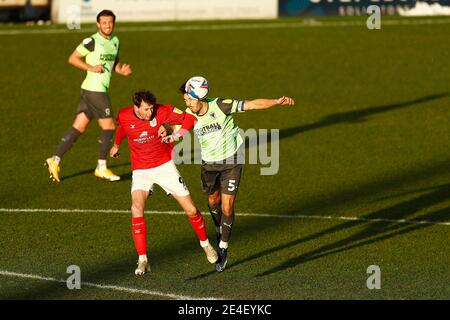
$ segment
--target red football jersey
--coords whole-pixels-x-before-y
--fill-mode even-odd
[[[169,105],[155,105],[152,115],[151,120],[142,120],[135,115],[133,106],[120,109],[116,119],[118,125],[115,143],[119,144],[126,134],[128,139],[128,143],[131,153],[131,160],[132,170],[141,169],[148,169],[157,167],[171,160],[172,146],[164,143],[158,137],[158,130],[162,124],[184,124],[189,123],[186,129],[191,129],[194,124],[189,115]],[[189,124],[192,121],[192,126]]]

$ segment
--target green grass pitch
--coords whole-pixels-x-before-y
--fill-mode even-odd
[[[237,216],[232,238],[228,269],[219,275],[207,261],[185,216],[147,213],[148,245],[152,272],[138,279],[133,273],[136,258],[130,230],[130,214],[126,212],[99,212],[94,210],[128,210],[130,206],[130,173],[129,154],[124,146],[120,158],[110,160],[108,165],[124,178],[116,184],[96,180],[93,173],[97,157],[98,124],[93,123],[61,163],[62,183],[51,183],[42,162],[55,151],[61,136],[71,125],[78,101],[79,90],[84,74],[67,64],[67,57],[89,32],[58,32],[65,27],[0,26],[0,109],[0,178],[0,299],[167,299],[173,297],[244,299],[450,299],[450,255],[448,250],[450,229],[450,71],[449,19],[383,19],[381,30],[368,30],[363,19],[320,19],[321,26],[300,26],[302,20],[181,23],[125,24],[118,22],[116,32],[121,41],[121,61],[131,64],[135,73],[128,79],[113,74],[110,96],[116,113],[119,107],[130,105],[132,91],[145,87],[156,93],[159,101],[183,107],[182,97],[175,92],[182,81],[193,75],[203,75],[210,81],[211,95],[243,99],[288,95],[296,99],[296,106],[235,115],[236,122],[243,129],[280,129],[280,168],[277,175],[260,176],[261,165],[246,164],[236,207]],[[179,169],[206,218],[210,237],[214,239],[213,226],[199,182],[200,166],[183,164]],[[179,211],[178,205],[158,188],[147,204],[147,211]],[[81,290],[68,290],[64,282],[52,281],[67,278],[66,268],[70,265],[79,265],[83,284]],[[381,272],[381,290],[369,290],[366,285],[369,265],[379,265]],[[43,211],[20,212],[15,209],[70,209],[66,212]]]

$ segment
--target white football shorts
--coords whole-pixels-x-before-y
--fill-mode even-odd
[[[132,183],[131,192],[138,190],[143,190],[152,193],[153,191],[154,184],[159,185],[168,195],[172,194],[178,196],[186,196],[190,194],[186,185],[175,165],[173,161],[171,160],[155,168],[145,169],[133,170],[132,175]]]

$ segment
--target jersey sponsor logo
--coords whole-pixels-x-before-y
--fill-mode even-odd
[[[157,119],[155,118],[150,121],[149,122],[150,126],[152,127],[156,127],[157,123]]]
[[[216,119],[216,116],[214,112],[210,112],[210,116],[214,119]]]
[[[116,59],[116,54],[101,54],[100,56],[100,60],[103,61],[115,61]]]
[[[131,124],[130,127],[131,129],[135,129],[136,124],[135,126],[135,124]]]
[[[196,135],[201,136],[214,132],[216,132],[222,130],[222,127],[218,122],[211,124],[198,129],[196,129],[194,130],[196,134]]]
[[[143,131],[138,138],[133,139],[134,142],[139,143],[145,143],[147,142],[155,137],[154,135],[149,136],[147,131]]]

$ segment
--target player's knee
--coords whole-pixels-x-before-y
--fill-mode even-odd
[[[99,123],[100,128],[103,130],[115,130],[115,125],[114,121],[110,118],[107,118],[103,119],[99,119],[98,123]]]
[[[75,126],[74,124],[73,128],[74,128],[81,133],[84,133],[86,129],[86,126],[79,126],[81,125]]]
[[[221,206],[222,212],[224,214],[227,216],[231,215],[233,213],[234,209],[234,205],[232,203],[228,202],[223,202]]]
[[[138,217],[143,216],[144,210],[144,205],[137,203],[133,203],[131,209],[133,216],[134,217]]]
[[[196,215],[198,211],[198,209],[194,206],[193,206],[186,208],[185,211],[187,215],[192,217],[196,216]]]
[[[116,129],[115,125],[113,122],[102,126],[101,129],[105,131],[114,130]]]
[[[209,195],[208,198],[208,202],[211,208],[212,207],[216,207],[219,203],[221,198],[220,197],[220,193],[214,193],[216,194]]]
[[[209,208],[219,208],[220,204],[220,200],[218,201],[212,201],[208,200],[208,204]]]

